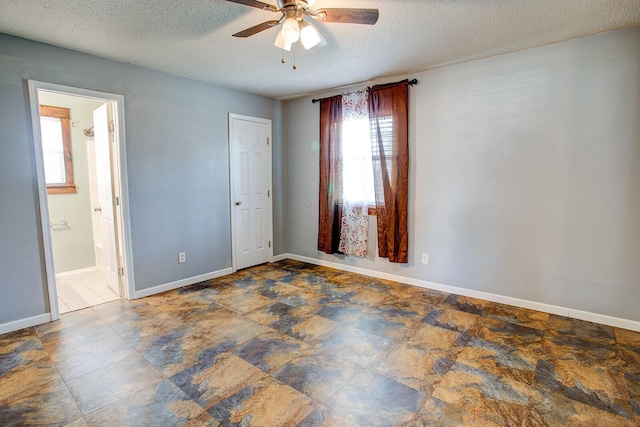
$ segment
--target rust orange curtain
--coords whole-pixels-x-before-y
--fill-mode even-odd
[[[368,106],[369,110],[376,205],[378,241],[378,252],[380,257],[387,257],[391,263],[408,263],[408,174],[409,164],[408,141],[408,79],[401,82],[384,85],[380,85],[370,88]]]
[[[342,95],[320,100],[320,173],[318,250],[329,254],[338,252],[339,238],[340,240],[341,210],[342,203],[341,196],[342,189],[341,156],[342,97]]]

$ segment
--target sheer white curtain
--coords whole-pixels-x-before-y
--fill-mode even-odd
[[[342,214],[340,240],[338,250],[343,253],[360,257],[366,256],[368,235],[368,206],[374,203],[375,198],[374,193],[369,122],[367,100],[368,91],[365,89],[360,91],[348,94],[342,96],[342,192]]]

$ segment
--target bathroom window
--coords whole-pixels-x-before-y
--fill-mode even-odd
[[[71,146],[70,119],[70,111],[68,108],[40,105],[40,118],[42,145],[46,184],[47,184],[47,194],[54,194],[77,193],[74,181],[72,153]]]

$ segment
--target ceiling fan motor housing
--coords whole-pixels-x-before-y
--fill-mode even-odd
[[[313,3],[313,1],[301,0],[278,0],[277,3],[279,9],[292,8],[290,7],[305,9],[309,7],[310,7],[310,3]]]

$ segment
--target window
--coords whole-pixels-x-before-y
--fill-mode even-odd
[[[342,95],[341,150],[342,199],[353,204],[368,205],[370,215],[375,215],[375,200],[369,118],[367,108],[367,91],[364,90]]]
[[[390,159],[393,155],[393,118],[390,116],[379,117],[377,122],[380,133],[380,137],[382,144],[385,159]],[[373,186],[379,193],[377,194],[380,200],[384,200],[384,190],[382,173],[372,174],[375,176]],[[382,170],[382,159],[381,154],[377,149],[375,153],[372,147],[372,169]],[[386,173],[390,175],[393,173],[390,169],[394,162],[386,162]],[[375,205],[373,208],[375,213]],[[374,199],[374,206],[375,204],[375,197]]]
[[[408,263],[408,183],[409,156],[408,139],[408,79],[400,82],[375,86],[367,90],[320,99],[319,203],[318,250],[329,254],[340,253],[362,257],[366,255],[367,246],[368,220],[365,207],[371,206],[371,193],[375,194],[378,256],[394,263]],[[362,184],[362,177],[371,176],[375,191],[370,191],[371,185]],[[372,175],[364,164],[365,156],[370,156]],[[363,150],[368,134],[372,148]],[[367,120],[370,126],[367,133]]]
[[[70,110],[66,108],[40,105],[40,116],[41,134],[46,185],[47,184],[47,194],[55,194],[76,193],[76,187],[74,181],[71,144],[70,123]]]
[[[380,174],[374,176],[373,169],[374,165],[380,169],[381,160],[380,153],[372,153],[370,134],[370,122],[368,118],[346,119],[342,122],[342,162],[343,196],[344,200],[367,202],[369,206],[368,211],[369,215],[376,216],[375,187],[383,192],[382,178]],[[378,119],[385,156],[389,158],[392,154],[393,121],[392,117],[388,116]],[[380,201],[384,198],[380,193]],[[388,163],[387,168],[392,166]]]
[[[369,131],[369,121],[367,117],[363,119],[358,119],[344,120],[342,124],[342,158],[343,192],[342,196],[344,200],[367,202],[371,205],[375,204],[371,150],[371,145]]]

